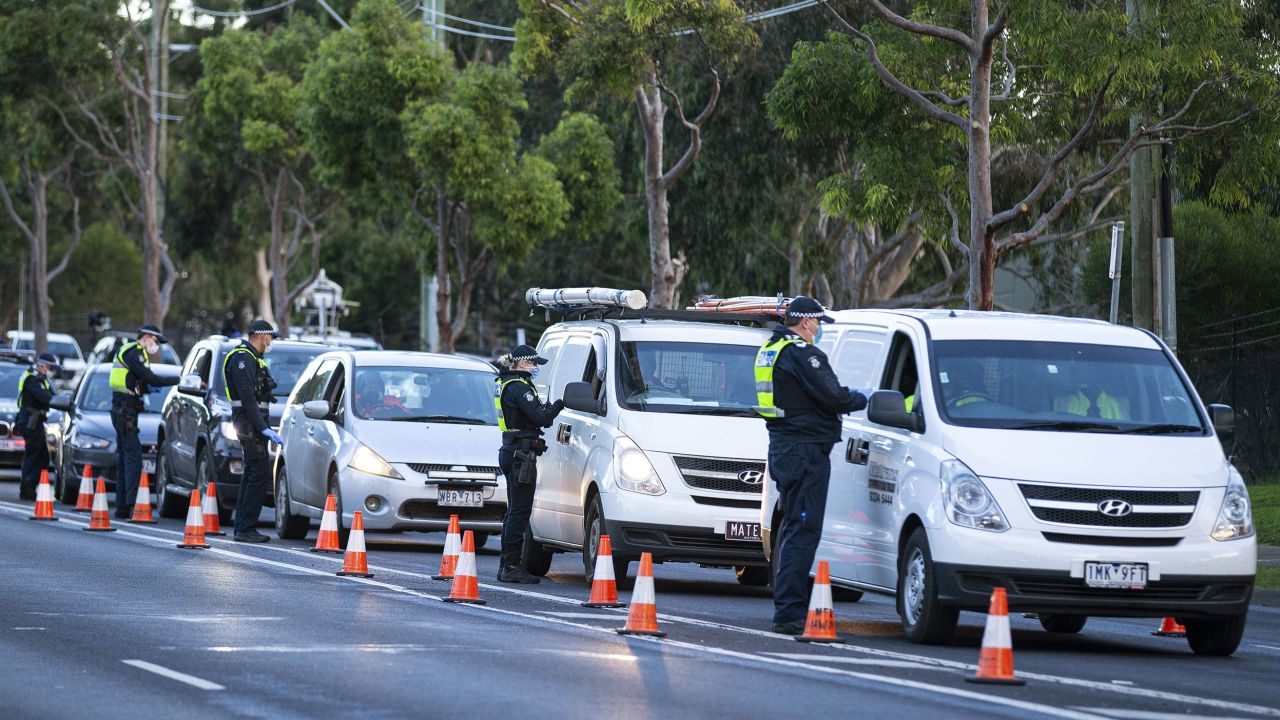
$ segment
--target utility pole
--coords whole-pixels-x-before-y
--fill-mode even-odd
[[[440,347],[440,336],[437,315],[438,293],[440,280],[427,269],[435,266],[431,257],[424,246],[420,256],[420,307],[419,350],[437,352]],[[442,51],[448,51],[445,33],[439,26],[443,24],[446,0],[423,0],[422,8],[423,24],[430,28],[432,40],[440,45]]]
[[[1132,322],[1135,327],[1155,329],[1157,324],[1154,279],[1154,252],[1156,229],[1153,219],[1153,203],[1157,198],[1156,167],[1159,160],[1159,148],[1143,146],[1133,153],[1130,160],[1130,216],[1128,225],[1131,253],[1131,271]],[[1143,23],[1150,20],[1152,0],[1126,0],[1126,9],[1129,20],[1129,34],[1134,35],[1141,34]],[[1131,131],[1135,131],[1144,119],[1138,115],[1131,115],[1130,124]]]
[[[166,210],[167,180],[167,145],[169,58],[169,39],[168,22],[169,0],[152,0],[152,10],[148,75],[151,111],[153,115],[150,121],[156,124],[157,138],[155,153],[156,191],[155,196],[156,224],[161,240],[164,236]]]

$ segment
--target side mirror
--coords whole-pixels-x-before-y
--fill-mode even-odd
[[[306,402],[302,404],[302,410],[305,417],[316,420],[323,420],[330,419],[333,413],[330,403],[324,400],[316,400]]]
[[[563,400],[566,407],[575,410],[601,416],[606,414],[605,402],[597,400],[595,392],[591,384],[584,382],[573,382],[566,384],[563,395]]]
[[[72,411],[72,399],[70,393],[59,393],[52,397],[49,404],[51,409],[60,410],[66,412]]]
[[[1234,432],[1235,426],[1235,414],[1232,407],[1222,404],[1211,404],[1208,408],[1210,415],[1211,422],[1216,433],[1223,439],[1230,439]]]
[[[178,392],[185,394],[198,396],[203,394],[202,385],[202,381],[199,375],[195,374],[189,374],[181,377],[176,388]]]
[[[907,430],[918,433],[924,432],[924,420],[922,416],[914,413],[907,412],[905,408],[905,399],[901,392],[891,390],[881,390],[873,393],[868,403],[868,419],[873,423]]]

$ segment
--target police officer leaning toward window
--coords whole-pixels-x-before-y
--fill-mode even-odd
[[[270,323],[257,319],[250,325],[248,335],[224,357],[223,367],[227,396],[232,404],[232,420],[244,457],[244,464],[234,518],[234,540],[242,542],[266,542],[270,539],[256,530],[270,477],[268,442],[283,445],[280,435],[269,426],[269,410],[276,384],[264,358],[278,334]]]
[[[19,380],[17,404],[18,410],[14,423],[14,429],[24,440],[24,450],[21,468],[20,499],[35,501],[36,490],[42,471],[48,468],[50,459],[48,451],[45,422],[54,392],[50,380],[61,368],[57,358],[48,352],[39,355],[34,366],[23,373]]]
[[[799,295],[790,302],[783,320],[757,354],[755,373],[759,413],[765,418],[770,440],[768,455],[769,470],[779,490],[782,517],[775,547],[775,563],[773,632],[799,636],[803,631],[809,598],[809,575],[821,535],[830,474],[830,452],[841,437],[840,415],[866,408],[868,391],[858,392],[841,386],[824,353],[815,346],[821,335],[821,323],[834,322],[815,299]]]
[[[536,584],[541,580],[525,570],[522,563],[524,537],[529,524],[536,487],[536,458],[546,450],[546,443],[542,439],[542,429],[550,426],[564,406],[564,402],[542,403],[531,380],[537,373],[539,366],[548,363],[529,345],[520,345],[498,360],[501,369],[496,384],[495,400],[503,442],[499,452],[499,465],[506,480],[508,507],[503,521],[502,550],[498,581],[511,583]]]
[[[161,344],[167,341],[161,330],[153,325],[143,325],[138,331],[136,339],[123,344],[115,355],[109,375],[109,382],[112,393],[111,417],[116,434],[117,449],[115,518],[127,518],[131,517],[139,486],[142,461],[142,450],[139,437],[138,418],[144,407],[144,397],[154,387],[177,385],[178,377],[160,377],[150,370],[150,355],[158,352]]]

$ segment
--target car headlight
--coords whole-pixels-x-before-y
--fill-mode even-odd
[[[93,450],[101,450],[110,448],[112,445],[112,441],[108,439],[84,433],[77,433],[74,439],[70,444],[78,449]]]
[[[223,421],[220,425],[220,432],[225,439],[232,441],[238,441],[238,435],[233,422],[227,421]]]
[[[1231,540],[1252,537],[1255,532],[1252,520],[1250,499],[1242,478],[1232,469],[1226,492],[1211,537],[1219,541]]]
[[[941,464],[941,476],[944,506],[951,522],[961,526],[996,532],[1008,531],[1009,526],[1000,507],[985,485],[971,470],[958,460],[949,460]]]
[[[357,449],[348,465],[351,468],[368,474],[385,477],[402,479],[402,476],[379,455],[367,446],[362,444]]]
[[[666,489],[645,453],[630,438],[620,437],[615,440],[613,451],[616,481],[619,488],[632,492],[655,496],[664,494]]]

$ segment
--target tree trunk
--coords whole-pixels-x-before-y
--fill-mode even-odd
[[[440,187],[436,189],[437,200],[436,219],[437,237],[436,260],[436,273],[438,281],[437,302],[437,321],[440,337],[440,353],[452,354],[455,350],[455,341],[452,321],[450,315],[451,285],[448,262],[452,222],[451,211],[444,187]]]
[[[1125,233],[1130,249],[1130,267],[1125,269],[1130,277],[1133,327],[1154,329],[1156,308],[1153,287],[1153,249],[1155,233],[1152,220],[1152,200],[1157,197],[1156,166],[1159,156],[1158,147],[1138,148],[1130,157],[1130,218]],[[1130,32],[1137,32],[1149,16],[1148,0],[1127,0],[1126,8],[1130,23]],[[1135,113],[1130,120],[1130,132],[1136,131],[1142,122],[1142,117]]]
[[[659,89],[655,83],[647,83],[636,89],[637,104],[645,141],[645,155],[644,172],[647,207],[648,233],[652,276],[649,303],[650,307],[668,309],[674,305],[676,273],[671,257],[669,220],[668,187],[664,180],[663,158],[664,154],[664,120],[666,108]]]
[[[263,319],[274,324],[275,320],[271,293],[272,275],[267,259],[267,252],[260,248],[254,251],[255,263],[255,273],[257,284],[258,297],[256,302],[258,315]]]
[[[143,287],[144,323],[162,326],[168,310],[169,300],[161,285],[172,288],[172,278],[162,279],[162,255],[166,253],[162,230],[160,187],[158,174],[159,162],[159,124],[156,98],[152,97],[144,106],[146,110],[145,127],[145,152],[144,163],[139,181],[144,223],[143,252]]]
[[[34,227],[31,243],[32,328],[34,336],[34,346],[36,354],[46,352],[48,348],[48,334],[50,327],[50,304],[48,292],[48,232],[47,179],[39,175],[31,185]]]
[[[290,259],[285,246],[284,235],[285,198],[287,188],[287,172],[282,168],[277,171],[276,185],[273,203],[270,209],[270,253],[268,257],[270,276],[273,323],[277,325],[279,332],[286,337],[289,331],[288,286],[288,271]]]
[[[971,60],[970,120],[968,150],[968,187],[970,202],[970,257],[979,258],[979,262],[970,264],[970,292],[968,305],[971,309],[994,310],[994,281],[996,258],[994,235],[989,226],[993,214],[991,180],[990,91],[991,53],[982,51],[982,42],[989,25],[989,9],[987,0],[971,0],[972,36],[977,49]]]

